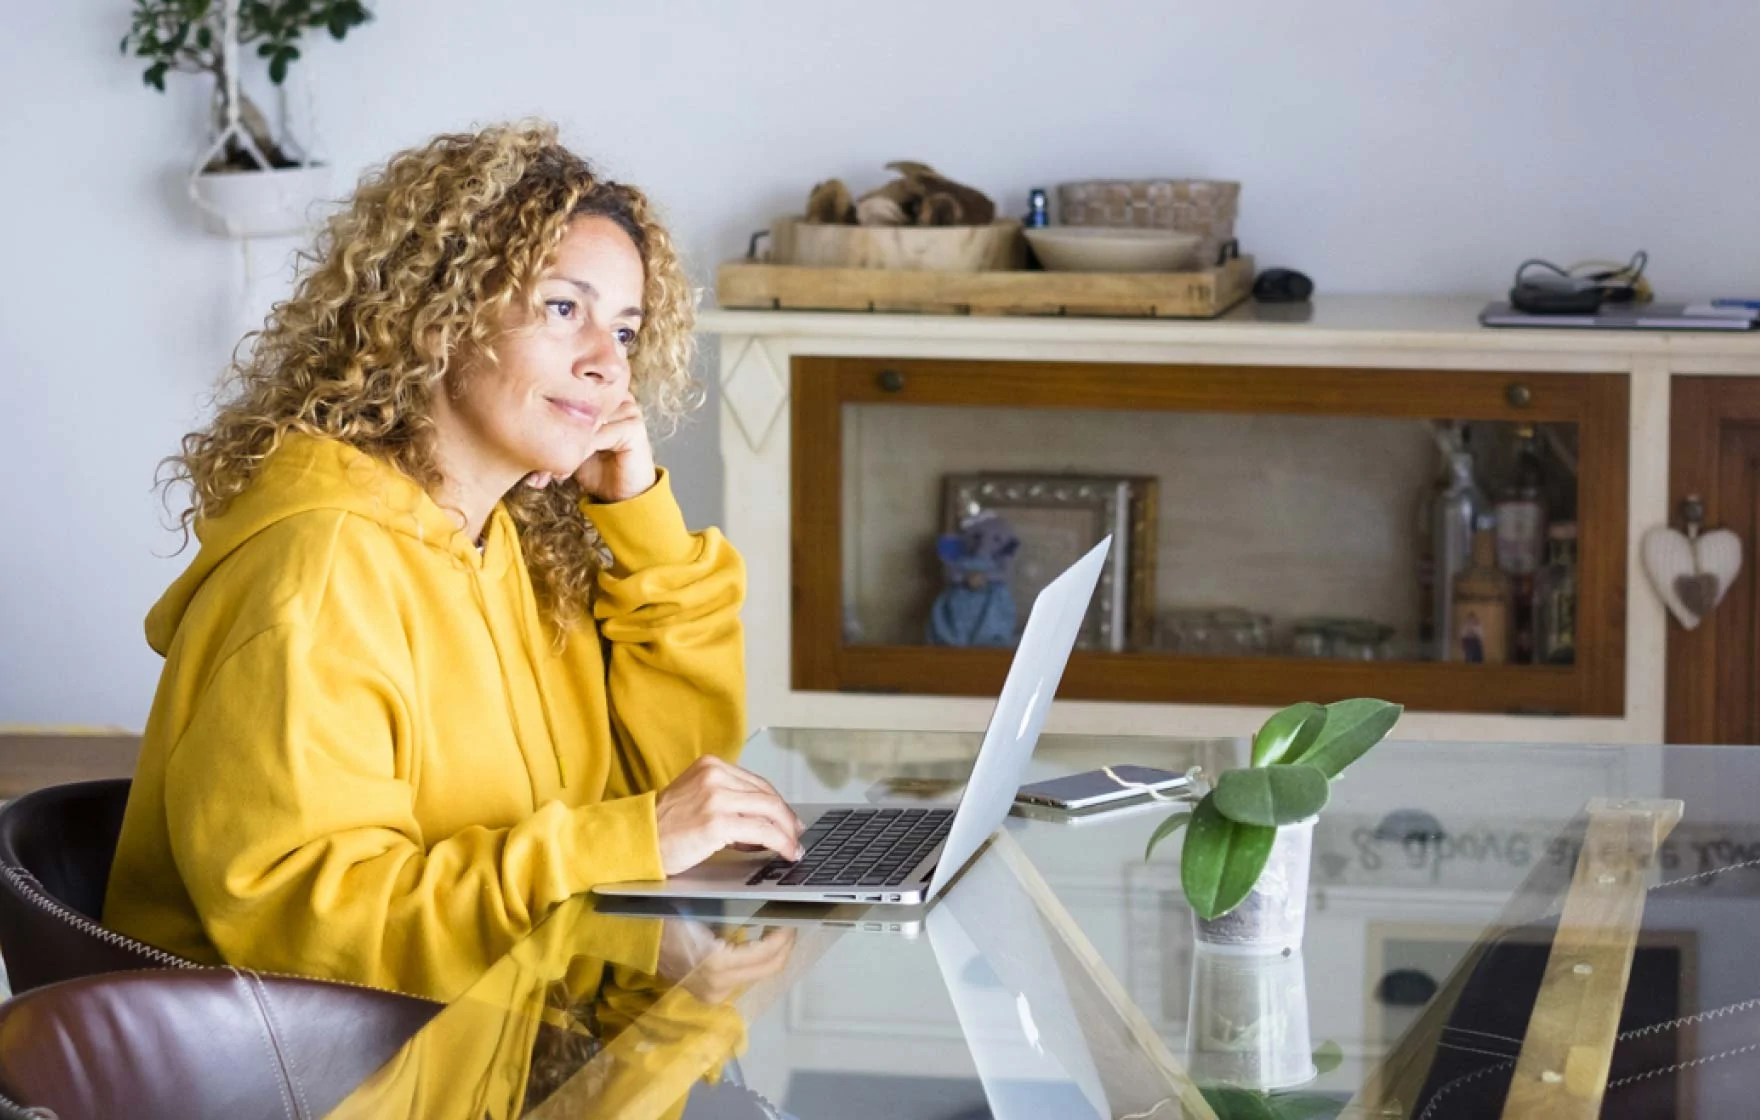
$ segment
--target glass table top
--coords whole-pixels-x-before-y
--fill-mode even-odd
[[[1177,837],[1144,858],[1149,833],[1178,806],[1150,803],[1079,819],[1013,816],[941,898],[927,908],[619,904],[583,895],[559,907],[329,1115],[341,1117],[880,1117],[1250,1117],[1575,1115],[1702,1117],[1760,1114],[1760,971],[1751,962],[1760,933],[1760,749],[1383,743],[1341,776],[1314,829],[1305,934],[1299,953],[1247,956],[1200,945],[1181,887]],[[952,802],[979,746],[978,734],[773,729],[756,733],[739,761],[772,781],[790,802]],[[1028,781],[1121,762],[1219,773],[1246,763],[1246,741],[1046,735],[1035,750]]]

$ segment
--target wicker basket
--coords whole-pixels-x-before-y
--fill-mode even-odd
[[[1062,223],[1070,225],[1173,229],[1198,234],[1202,239],[1198,249],[1198,259],[1206,267],[1216,264],[1223,245],[1233,239],[1240,188],[1239,182],[1192,179],[1160,180],[1097,180],[1059,184],[1057,190]]]

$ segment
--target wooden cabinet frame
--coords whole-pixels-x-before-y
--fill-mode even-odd
[[[1696,494],[1704,501],[1707,528],[1728,528],[1744,542],[1745,568],[1716,610],[1691,632],[1670,619],[1667,625],[1666,742],[1699,744],[1748,744],[1760,742],[1760,683],[1755,680],[1756,655],[1760,653],[1760,603],[1756,603],[1754,544],[1760,537],[1760,378],[1676,377],[1672,381],[1669,523],[1680,529],[1682,500]]]
[[[1578,662],[1571,667],[1196,657],[1162,653],[1076,652],[1058,694],[1069,699],[1259,705],[1379,694],[1416,710],[1620,717],[1624,714],[1625,669],[1629,382],[1625,374],[1002,361],[795,356],[790,362],[792,446],[792,685],[797,690],[986,696],[999,692],[1010,656],[1009,650],[845,644],[842,637],[842,411],[845,404],[868,404],[1429,418],[1574,423],[1579,431],[1578,518],[1580,538]]]

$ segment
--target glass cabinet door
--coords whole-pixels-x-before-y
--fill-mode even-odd
[[[819,358],[793,360],[794,680],[795,688],[993,695],[1037,590],[1104,536],[1114,545],[1060,694],[1074,698],[1262,705],[1372,693],[1427,710],[1618,716],[1623,711],[1627,389],[1624,375]]]

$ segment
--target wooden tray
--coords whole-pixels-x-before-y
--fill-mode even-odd
[[[989,315],[1109,316],[1159,318],[1211,318],[1223,313],[1248,295],[1254,274],[1253,257],[1240,255],[1213,269],[1187,273],[1110,274],[1038,271],[999,271],[968,273],[808,267],[741,261],[721,265],[716,283],[719,306],[730,309],[820,310]]]

